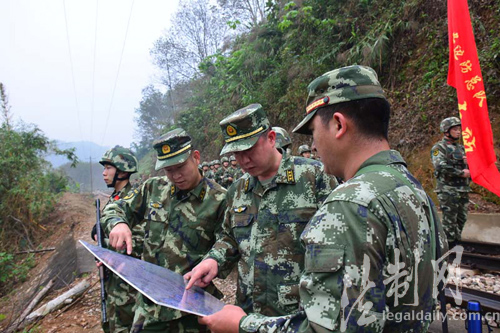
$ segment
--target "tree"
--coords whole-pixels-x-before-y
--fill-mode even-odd
[[[164,132],[165,128],[171,126],[174,121],[174,109],[172,103],[169,103],[169,93],[165,94],[155,88],[151,84],[142,90],[142,94],[143,96],[139,108],[136,109],[137,118],[138,132],[142,146],[151,146],[152,141]]]
[[[266,22],[266,0],[217,0],[220,7],[228,9],[233,15],[233,22],[239,22],[252,28],[257,26],[258,24]]]
[[[229,28],[226,23],[228,16],[217,6],[211,5],[209,0],[188,0],[180,2],[179,9],[172,18],[172,27],[155,43],[151,52],[155,62],[164,72],[164,82],[170,91],[179,83],[187,81],[198,75],[199,71],[198,67],[201,62],[209,56],[214,54],[223,47],[224,42],[228,36]]]

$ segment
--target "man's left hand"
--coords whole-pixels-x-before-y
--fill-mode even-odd
[[[242,317],[246,316],[246,314],[240,307],[233,305],[226,305],[222,310],[214,314],[209,316],[201,317],[198,319],[199,323],[203,325],[207,325],[211,332],[216,333],[239,333],[239,323]]]

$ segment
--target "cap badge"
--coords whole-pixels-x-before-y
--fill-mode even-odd
[[[229,136],[233,136],[237,134],[237,132],[235,128],[233,126],[229,125],[228,125],[226,129],[226,131]]]
[[[163,144],[162,149],[163,154],[166,154],[170,152],[171,150],[170,146],[168,145],[164,145]]]

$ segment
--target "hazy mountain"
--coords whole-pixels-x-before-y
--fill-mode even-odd
[[[55,141],[57,142],[57,146],[61,149],[76,148],[75,152],[80,162],[89,162],[89,158],[91,157],[93,162],[98,162],[102,156],[110,147],[102,146],[89,141],[71,142]],[[55,169],[56,168],[68,162],[68,161],[65,157],[56,155],[48,155],[45,160],[49,161]]]

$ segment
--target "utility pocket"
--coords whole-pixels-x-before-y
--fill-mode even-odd
[[[234,213],[232,220],[232,228],[234,237],[239,244],[244,241],[249,240],[252,226],[252,222],[254,218],[254,214],[242,213]]]
[[[306,246],[305,268],[305,272],[318,273],[335,272],[342,268],[344,264],[344,255],[345,249],[342,247],[334,247],[331,245],[321,245],[313,244]]]
[[[299,302],[300,298],[299,293],[299,283],[287,284],[280,284],[277,286],[278,300],[278,306],[284,310],[288,313],[292,313],[299,310]]]

